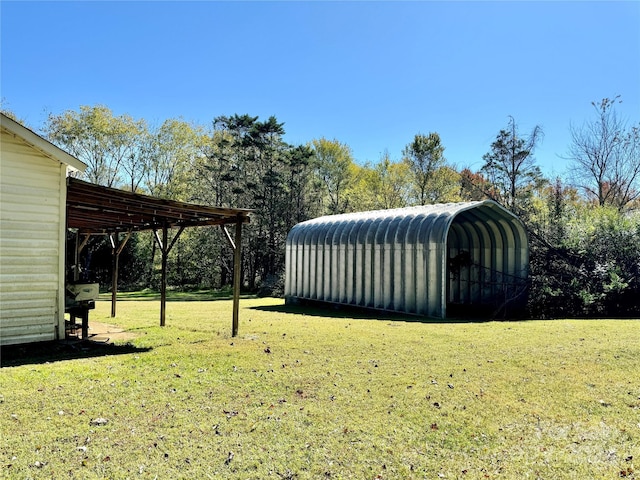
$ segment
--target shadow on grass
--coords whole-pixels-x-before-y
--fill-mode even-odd
[[[41,342],[29,344],[2,346],[0,368],[25,365],[49,363],[66,360],[137,353],[150,351],[152,349],[137,347],[132,344],[117,344],[97,342],[89,340],[69,341],[63,341]]]
[[[191,292],[169,292],[166,297],[167,302],[211,301],[224,300],[232,300],[232,295],[224,292],[206,291],[195,291]],[[118,292],[117,297],[117,301],[160,301],[160,293],[153,291],[137,291],[135,292]],[[111,293],[104,293],[99,295],[99,300],[104,301],[111,301]],[[254,295],[241,295],[240,299],[254,298]]]
[[[486,318],[448,318],[444,319],[434,318],[416,315],[408,315],[361,307],[344,305],[337,305],[319,302],[310,302],[301,304],[289,304],[269,306],[263,306],[249,307],[252,309],[269,312],[273,312],[330,318],[349,318],[365,320],[378,320],[402,322],[439,324],[448,323],[454,324],[486,322],[490,320]]]

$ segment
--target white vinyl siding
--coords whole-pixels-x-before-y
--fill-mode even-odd
[[[4,345],[39,341],[54,340],[63,332],[64,320],[60,307],[64,284],[64,274],[61,270],[60,258],[64,258],[64,213],[65,193],[64,174],[66,166],[30,145],[22,139],[2,129],[2,153],[0,165],[0,344]]]

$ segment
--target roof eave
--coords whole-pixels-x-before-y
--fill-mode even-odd
[[[20,137],[34,148],[40,151],[46,156],[51,159],[59,162],[79,171],[84,172],[87,167],[85,163],[56,146],[42,137],[4,114],[0,113],[0,123],[2,128],[15,135]]]

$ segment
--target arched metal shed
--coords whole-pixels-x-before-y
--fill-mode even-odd
[[[290,230],[286,244],[285,300],[289,303],[310,300],[439,318],[461,314],[467,311],[474,315],[493,312],[505,305],[514,306],[522,305],[525,301],[529,251],[527,235],[523,223],[512,213],[494,201],[454,203],[326,216],[300,223]]]

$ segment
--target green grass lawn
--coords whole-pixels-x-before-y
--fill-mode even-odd
[[[118,304],[118,319],[109,319],[110,303],[99,301],[91,319],[116,324],[139,335],[127,346],[115,346],[97,357],[81,350],[38,362],[23,361],[0,369],[0,478],[124,478],[353,479],[640,478],[640,320],[575,320],[461,323],[421,322],[409,319],[372,318],[330,311],[290,309],[277,299],[246,299],[241,302],[239,337],[231,338],[231,304],[230,300],[169,302],[165,328],[158,327],[158,303],[133,299]]]

